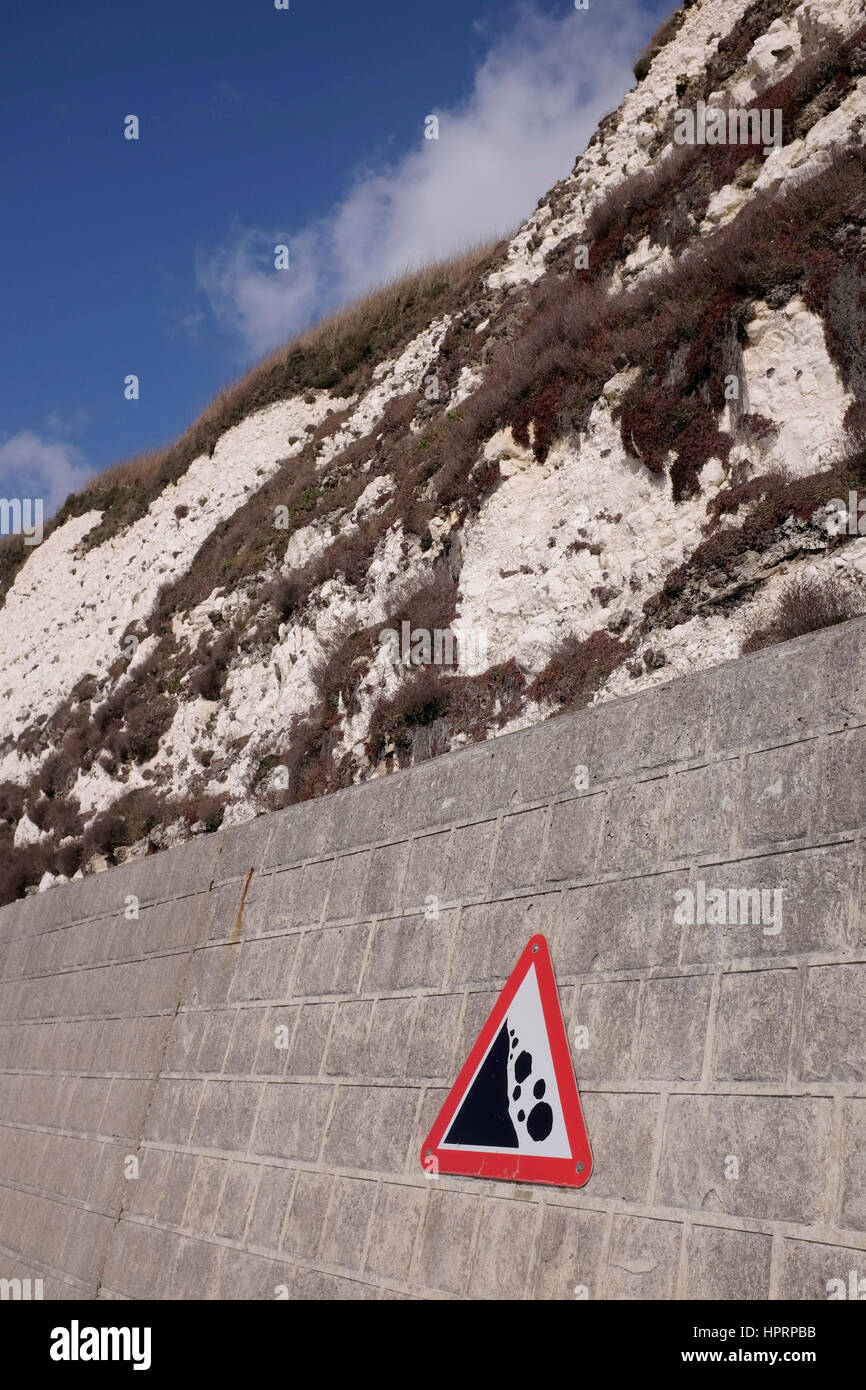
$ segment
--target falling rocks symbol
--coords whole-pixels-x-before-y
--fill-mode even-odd
[[[421,1160],[427,1171],[581,1187],[590,1175],[592,1162],[547,943],[543,936],[532,937],[501,993],[422,1148]]]

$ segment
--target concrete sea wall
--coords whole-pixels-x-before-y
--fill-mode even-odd
[[[857,621],[649,691],[502,738],[25,900],[0,910],[0,1278],[44,1279],[45,1297],[82,1298],[828,1298],[828,1281],[866,1275],[866,920],[863,891],[866,814],[866,621]],[[581,1191],[424,1175],[419,1148],[500,989],[533,932],[548,936],[594,1157],[593,1177]],[[690,921],[720,888],[729,906],[755,888],[782,912],[737,924]]]

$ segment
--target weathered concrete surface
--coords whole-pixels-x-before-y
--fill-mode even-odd
[[[246,1298],[391,1297],[572,1298],[580,1285],[594,1298],[826,1298],[828,1279],[866,1273],[866,925],[862,891],[866,806],[866,622],[858,621],[640,695],[548,723],[13,905],[0,914],[0,1277],[43,1277],[46,1297]],[[590,1046],[573,1052],[596,1164],[581,1192],[424,1176],[418,1149],[486,1014],[532,932],[549,936],[569,1036],[585,1025]],[[703,925],[677,919],[677,891],[782,889],[781,931],[771,923]],[[589,769],[589,791],[575,791],[575,767]]]

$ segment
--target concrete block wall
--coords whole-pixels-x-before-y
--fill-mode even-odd
[[[856,621],[644,693],[540,725],[18,903],[0,911],[0,1277],[44,1278],[46,1298],[557,1298],[827,1298],[827,1280],[866,1276],[866,920],[863,897],[866,772],[866,621]],[[419,1148],[486,1016],[530,935],[548,936],[594,1157],[593,1177],[581,1191],[424,1175]],[[781,931],[762,923],[710,926],[678,921],[678,891],[709,888],[782,890]]]

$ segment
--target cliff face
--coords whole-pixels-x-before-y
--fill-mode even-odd
[[[220,399],[172,450],[110,473],[66,504],[40,546],[6,542],[0,560],[0,834],[3,898],[406,765],[583,704],[615,697],[865,608],[866,538],[858,534],[857,498],[866,490],[866,26],[857,0],[698,0],[677,13],[635,69],[644,76],[511,241],[415,277],[290,345]],[[693,118],[693,142],[680,144],[686,112]]]

